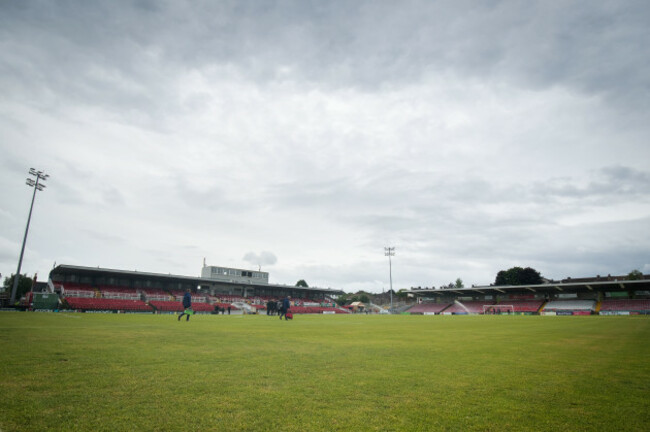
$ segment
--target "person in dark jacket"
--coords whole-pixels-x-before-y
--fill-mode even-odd
[[[281,308],[280,321],[284,315],[286,321],[287,320],[289,319],[285,317],[288,311],[289,313],[290,307],[290,296],[288,296],[283,299]]]
[[[189,289],[187,289],[183,297],[182,302],[184,310],[178,317],[179,322],[180,321],[183,315],[187,315],[186,321],[189,321],[190,316],[192,312],[191,307],[191,293]]]

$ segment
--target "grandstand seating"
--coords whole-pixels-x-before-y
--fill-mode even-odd
[[[334,307],[308,306],[292,306],[290,309],[292,313],[297,314],[321,314],[325,312],[333,312],[336,314],[347,314],[350,312],[343,309]]]
[[[185,309],[180,301],[165,301],[153,300],[148,303],[159,311],[177,312],[181,312]]]
[[[266,296],[262,295],[244,298],[238,295],[218,294],[214,296],[208,295],[206,299],[202,300],[198,297],[193,296],[193,302],[198,302],[205,301],[209,303],[219,304],[222,308],[237,302],[246,303],[255,309],[260,310],[266,309],[267,303],[272,300],[277,301],[281,301],[283,297],[273,296]],[[338,310],[339,313],[346,313],[337,309],[334,302],[330,300],[318,300],[306,298],[291,298],[292,309],[296,313],[294,308],[299,307],[311,308],[318,307],[323,308],[328,307],[332,310]],[[306,313],[322,313],[322,309],[315,312],[310,309],[305,309]]]
[[[192,294],[192,303],[209,303],[208,298],[208,296]]]
[[[215,296],[216,300],[225,303],[240,302],[244,302],[245,300],[243,297],[236,295],[219,294]]]
[[[137,292],[136,289],[125,287],[108,286],[104,285],[100,285],[96,288],[103,292],[127,293],[129,294]]]
[[[69,308],[77,310],[116,310],[135,311],[152,312],[152,308],[144,302],[140,300],[110,299],[104,298],[92,298],[68,297],[66,299]]]
[[[163,301],[153,300],[148,303],[157,310],[167,312],[182,312],[184,308],[181,301],[178,300],[174,301]],[[192,301],[192,309],[196,312],[213,312],[215,308],[215,305],[206,303],[196,302]]]
[[[217,306],[220,308],[225,309],[227,310],[229,306],[231,309],[232,310],[240,310],[237,307],[229,303],[215,302],[217,303],[212,304],[213,308]]]
[[[451,304],[451,306],[443,311],[446,313],[463,313],[482,314],[484,309],[483,306],[486,305],[493,305],[494,303],[490,301],[463,301],[461,302],[464,307],[456,303]]]
[[[573,299],[571,300],[553,300],[548,302],[544,308],[544,311],[594,311],[596,306],[596,300],[581,300]]]
[[[134,289],[129,288],[107,287],[101,287],[100,290],[102,297],[107,298],[120,299],[124,299],[137,300],[141,299],[141,295]]]
[[[213,304],[209,304],[204,302],[203,303],[199,302],[194,302],[193,300],[192,305],[192,309],[196,312],[210,312],[214,311],[215,307]]]
[[[141,293],[142,292],[147,296],[153,296],[160,295],[169,297],[170,294],[166,291],[159,289],[151,289],[145,288],[147,289],[141,289]]]
[[[67,282],[62,284],[66,290],[71,289],[83,290],[87,290],[94,291],[94,287],[89,284],[76,283],[72,282]]]
[[[142,289],[141,291],[144,295],[148,302],[149,301],[155,300],[162,301],[169,301],[173,299],[170,293],[163,290],[155,289]]]
[[[411,307],[408,311],[409,313],[414,314],[434,313],[438,314],[445,310],[452,303],[422,303]]]
[[[650,299],[606,299],[602,301],[601,311],[632,311],[637,312],[646,311],[650,311]]]
[[[498,309],[500,304],[505,306],[509,305],[513,306],[514,312],[537,312],[543,304],[545,302],[542,300],[502,300],[497,304],[493,306]]]
[[[91,298],[92,298],[96,297],[96,293],[94,290],[86,289],[80,289],[76,288],[70,289],[65,288],[64,291],[64,296],[67,297]]]
[[[468,310],[455,303],[423,303],[412,307],[407,311],[412,314],[427,313],[468,313],[482,314],[486,308],[484,306],[492,307],[495,311],[501,309],[502,314],[511,309],[506,306],[512,306],[512,312],[537,312],[543,303],[543,300],[504,300],[499,303],[495,304],[489,301],[465,301],[461,302]]]

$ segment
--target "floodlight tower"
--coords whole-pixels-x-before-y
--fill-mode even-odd
[[[393,311],[393,298],[392,293],[393,295],[392,280],[392,267],[391,256],[395,256],[395,247],[385,247],[385,256],[388,256],[389,260],[389,265],[390,287],[390,302],[391,300],[390,312],[392,315]]]
[[[26,179],[26,184],[34,189],[27,223],[23,241],[20,256],[16,273],[14,277],[14,281],[11,294],[10,304],[14,305],[18,285],[24,252],[34,203],[36,194],[37,191],[41,191],[47,186],[41,183],[41,181],[45,181],[50,176],[41,171],[37,171],[33,168],[30,168],[29,172],[30,176],[35,176],[36,180],[29,178]]]

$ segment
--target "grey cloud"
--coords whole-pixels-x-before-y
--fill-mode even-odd
[[[19,245],[10,240],[0,236],[0,262],[12,262],[14,259],[17,262],[19,251]]]
[[[219,187],[211,186],[200,189],[195,188],[189,183],[189,179],[182,176],[175,176],[173,184],[173,188],[169,193],[171,199],[180,199],[190,207],[203,209],[213,211],[223,208],[223,203],[228,191]]]
[[[569,276],[571,272],[580,274],[627,273],[633,268],[641,266],[650,254],[650,233],[647,229],[650,219],[647,215],[636,219],[607,222],[584,222],[580,225],[570,226],[558,224],[535,227],[531,226],[528,231],[529,237],[525,244],[517,241],[505,248],[501,247],[506,236],[501,236],[502,241],[493,243],[499,249],[498,256],[507,259],[538,263],[547,277],[558,278]]]
[[[411,253],[439,253],[458,264],[471,257],[476,261],[486,263],[493,257],[500,256],[502,262],[539,263],[548,269],[549,276],[561,277],[566,264],[581,261],[591,271],[606,265],[607,254],[572,254],[571,247],[579,245],[594,232],[604,232],[590,223],[580,227],[561,227],[558,220],[577,211],[597,211],[616,202],[627,202],[629,198],[649,200],[648,173],[621,166],[614,166],[595,171],[584,186],[578,186],[582,179],[568,177],[543,183],[536,182],[499,186],[477,178],[441,178],[431,175],[401,173],[402,184],[391,189],[375,188],[377,182],[389,188],[391,183],[382,179],[366,184],[339,179],[335,181],[316,184],[309,183],[290,188],[288,195],[275,196],[283,205],[311,210],[315,213],[326,212],[332,217],[369,232],[369,238],[381,238],[388,233]],[[629,248],[613,261],[610,268],[620,268],[624,261],[644,256],[645,249]],[[630,221],[611,222],[619,233],[611,236],[618,238],[635,229]],[[331,212],[332,208],[340,208],[341,212]],[[340,203],[356,203],[349,207]],[[490,281],[472,281],[472,283],[485,283]]]
[[[623,166],[608,166],[600,169],[592,174],[588,184],[583,186],[575,179],[568,177],[552,179],[548,182],[534,184],[530,191],[531,198],[538,197],[544,201],[568,198],[582,202],[595,202],[605,200],[611,203],[632,198],[636,198],[646,201],[650,200],[650,173]]]
[[[90,204],[89,197],[85,195],[82,188],[70,183],[61,181],[56,183],[56,188],[50,188],[55,196],[56,200],[59,204],[77,206],[86,204]]]
[[[262,203],[251,198],[254,194],[237,187],[229,188],[226,186],[206,186],[203,188],[199,188],[189,185],[186,180],[178,179],[176,184],[171,190],[166,192],[169,201],[173,201],[178,200],[186,205],[182,206],[187,209],[191,209],[196,213],[207,213],[214,215],[222,213],[235,214],[242,212],[253,212],[259,210]]]
[[[358,289],[368,289],[372,288],[373,292],[381,291],[381,287],[385,285],[388,290],[388,264],[384,267],[383,262],[375,262],[361,261],[336,266],[327,264],[309,265],[300,266],[296,269],[296,273],[299,278],[304,278],[310,286],[317,286],[321,287],[334,286],[334,287],[343,283],[354,286]],[[381,257],[380,250],[377,255]]]
[[[602,168],[601,173],[609,180],[623,185],[624,190],[630,191],[634,193],[650,193],[650,172],[645,172],[631,168],[619,165]]]
[[[6,238],[19,238],[27,205],[12,196],[24,198],[25,160],[51,158],[54,169],[42,206],[60,216],[62,226],[83,218],[91,232],[80,232],[79,249],[108,244],[123,246],[121,238],[98,239],[95,233],[123,231],[132,243],[152,242],[142,224],[155,218],[176,240],[173,249],[193,260],[212,247],[215,236],[255,235],[251,248],[265,235],[282,242],[283,252],[297,246],[277,227],[290,217],[293,231],[310,232],[313,220],[326,220],[326,226],[359,236],[352,241],[370,250],[389,237],[405,259],[410,253],[441,274],[445,283],[460,277],[473,284],[461,271],[477,262],[490,281],[504,261],[534,260],[537,253],[552,276],[569,256],[571,243],[589,246],[589,238],[600,236],[603,226],[590,224],[588,216],[611,209],[605,220],[618,218],[616,205],[640,213],[624,215],[628,219],[640,219],[650,198],[650,174],[641,161],[647,160],[648,74],[648,5],[644,2],[413,1],[187,2],[141,1],[104,4],[80,1],[55,2],[17,1],[0,3],[0,41],[5,49],[0,61],[4,140],[3,185],[8,192]],[[357,270],[368,262],[312,270],[322,279],[362,284],[385,271],[383,262],[371,271]],[[617,221],[616,230],[603,241],[639,233],[635,222]],[[410,274],[427,279],[431,273],[403,264]],[[599,261],[601,255],[575,254],[575,264],[582,259]],[[447,106],[459,114],[460,122],[445,118]],[[119,217],[108,216],[112,206],[124,210]],[[197,250],[183,251],[181,245],[195,242]],[[69,139],[84,138],[88,143],[69,145]],[[171,265],[183,258],[161,256]],[[637,257],[648,256],[642,247],[634,250]],[[563,227],[563,216],[570,216],[571,227]],[[106,217],[91,218],[96,208]],[[33,150],[24,144],[40,140]],[[109,227],[115,219],[125,226]]]
[[[247,262],[251,264],[260,266],[273,265],[277,263],[277,258],[275,254],[271,252],[267,251],[263,251],[258,254],[254,252],[247,252],[242,259]]]
[[[454,178],[444,177],[431,173],[411,173],[405,172],[391,173],[360,182],[353,178],[341,178],[319,181],[297,181],[289,185],[277,185],[268,191],[282,205],[313,207],[329,207],[332,202],[340,202],[345,209],[345,204],[375,210],[403,209],[414,212],[447,213],[461,206],[467,206],[467,212],[482,204],[501,204],[536,203],[540,205],[550,205],[555,199],[569,198],[590,201],[626,199],[631,196],[650,200],[650,173],[623,166],[603,167],[592,173],[586,185],[582,185],[583,181],[578,171],[575,177],[550,178],[543,182],[522,182],[500,186],[478,177],[460,175]],[[396,176],[400,180],[393,181]]]
[[[111,7],[106,9],[84,2],[52,2],[21,2],[21,7],[10,7],[11,2],[3,3],[0,24],[4,31],[0,33],[0,37],[9,49],[0,64],[4,77],[1,85],[8,98],[22,98],[25,102],[41,109],[59,113],[65,102],[88,104],[121,114],[137,111],[141,113],[154,114],[159,112],[159,105],[155,102],[161,95],[166,95],[163,75],[156,73],[161,66],[155,62],[147,63],[146,48],[130,33],[129,24],[133,25],[132,29],[146,32],[142,17],[132,15],[129,7]]]
[[[398,5],[392,2],[295,2],[270,4],[266,2],[172,2],[151,7],[127,2],[104,7],[86,2],[50,3],[3,2],[2,39],[23,52],[21,58],[14,56],[2,63],[3,72],[25,88],[39,82],[49,82],[52,88],[69,96],[123,106],[142,107],[154,113],[159,102],[176,103],[166,91],[164,68],[169,71],[190,67],[201,68],[228,64],[254,81],[283,79],[278,70],[290,69],[290,79],[337,87],[358,86],[364,87],[417,82],[430,75],[456,74],[463,76],[511,80],[533,87],[565,86],[589,94],[602,94],[615,102],[630,101],[647,108],[650,57],[644,48],[650,39],[647,25],[650,9],[644,1],[625,1],[617,3],[596,3],[589,1],[567,4],[510,1],[482,3],[450,1],[438,2],[413,1]],[[47,63],[58,64],[56,69],[42,67]]]
[[[104,202],[106,206],[111,207],[123,207],[125,203],[125,199],[123,195],[120,191],[112,187],[110,187],[103,191],[102,196]]]
[[[100,205],[104,207],[123,207],[126,203],[124,193],[117,188],[109,184],[100,184],[98,181],[98,174],[85,166],[81,166],[57,157],[49,165],[54,169],[48,169],[47,172],[51,176],[48,180],[48,192],[54,196],[57,203],[74,206],[93,205]],[[92,193],[87,193],[90,189]]]
[[[102,232],[95,230],[85,229],[80,230],[85,233],[88,237],[96,240],[102,243],[121,244],[128,244],[128,242],[125,238],[115,234],[113,230],[102,231]]]
[[[304,179],[294,180],[290,182],[274,184],[266,186],[266,195],[280,207],[286,206],[310,208],[326,207],[330,208],[338,203],[342,206],[351,199],[350,194],[352,193],[349,188],[352,186],[350,180],[345,178],[337,178],[329,179],[325,178],[320,180],[310,179]]]

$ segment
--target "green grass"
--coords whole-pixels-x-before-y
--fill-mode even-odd
[[[193,316],[189,322],[178,322],[173,316],[97,314],[15,313],[0,313],[0,428],[3,432],[52,430],[71,431],[334,431],[431,431],[435,430],[474,431],[644,431],[650,429],[650,317],[427,316],[298,316],[288,323],[268,316]]]

